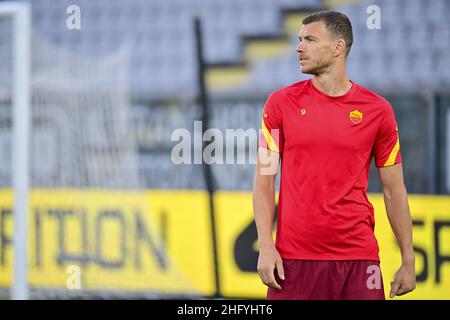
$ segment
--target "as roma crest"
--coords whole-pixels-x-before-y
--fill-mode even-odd
[[[357,124],[361,122],[363,118],[363,113],[355,109],[349,113],[350,120],[355,124]]]

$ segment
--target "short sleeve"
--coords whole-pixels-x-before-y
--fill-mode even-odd
[[[391,166],[402,162],[402,158],[400,150],[400,145],[397,122],[395,116],[392,106],[388,103],[385,110],[384,117],[382,121],[378,130],[374,145],[374,151],[375,163],[378,168],[383,167]]]
[[[275,100],[273,93],[268,98],[265,104],[263,111],[261,128],[261,132],[259,142],[259,146],[279,153],[283,153],[284,140],[282,124],[282,115],[277,103],[273,100]]]

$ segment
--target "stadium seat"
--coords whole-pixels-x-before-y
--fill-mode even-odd
[[[169,96],[182,87],[194,93],[195,83],[184,83],[196,78],[194,35],[192,23],[194,11],[203,19],[205,56],[208,63],[226,62],[235,63],[243,61],[243,36],[282,35],[282,9],[303,7],[320,8],[325,4],[322,0],[245,0],[135,0],[123,1],[117,0],[75,1],[81,7],[82,21],[82,30],[73,31],[65,29],[66,9],[73,1],[63,0],[57,2],[50,0],[32,1],[33,24],[34,30],[58,45],[86,55],[100,56],[117,49],[124,41],[131,41],[133,50],[132,59],[132,84],[139,87],[139,82],[151,83],[156,91],[167,91]],[[346,13],[352,21],[355,41],[351,54],[357,65],[348,65],[355,78],[385,88],[396,86],[411,86],[415,83],[431,84],[429,75],[424,72],[404,72],[408,68],[417,65],[418,61],[408,61],[407,57],[421,50],[426,46],[433,56],[440,57],[434,65],[439,79],[448,79],[448,69],[435,67],[448,65],[445,56],[450,50],[450,4],[448,0],[380,0],[376,3],[381,9],[381,30],[369,30],[366,24],[368,16],[366,10],[374,1],[363,0],[353,4],[341,4],[335,8]],[[250,62],[251,82],[262,88],[272,88],[282,86],[287,79],[299,79],[298,62],[294,56],[286,55],[263,62]],[[392,65],[396,73],[390,77],[382,73],[390,70],[377,58],[367,60],[367,54],[375,53],[393,58]],[[372,75],[363,74],[366,68],[374,71]],[[150,74],[157,74],[158,78],[144,79]],[[178,61],[189,61],[189,65],[180,66]],[[179,70],[179,77],[171,76]],[[143,95],[148,92],[144,84]],[[296,43],[291,41],[294,51]],[[364,61],[365,69],[360,67]],[[428,65],[431,58],[425,60]],[[253,88],[249,83],[246,88]]]

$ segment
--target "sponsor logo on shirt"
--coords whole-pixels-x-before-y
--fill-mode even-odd
[[[306,113],[306,109],[305,108],[301,108],[300,111],[301,116],[304,116]]]

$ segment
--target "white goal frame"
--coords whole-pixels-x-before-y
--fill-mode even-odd
[[[0,17],[8,17],[12,19],[12,119],[12,180],[14,199],[14,204],[13,208],[14,216],[13,246],[14,250],[13,271],[10,298],[17,300],[25,300],[29,298],[28,277],[28,240],[27,229],[29,185],[29,156],[30,90],[30,29],[31,22],[30,5],[26,2],[10,2],[0,2]]]

